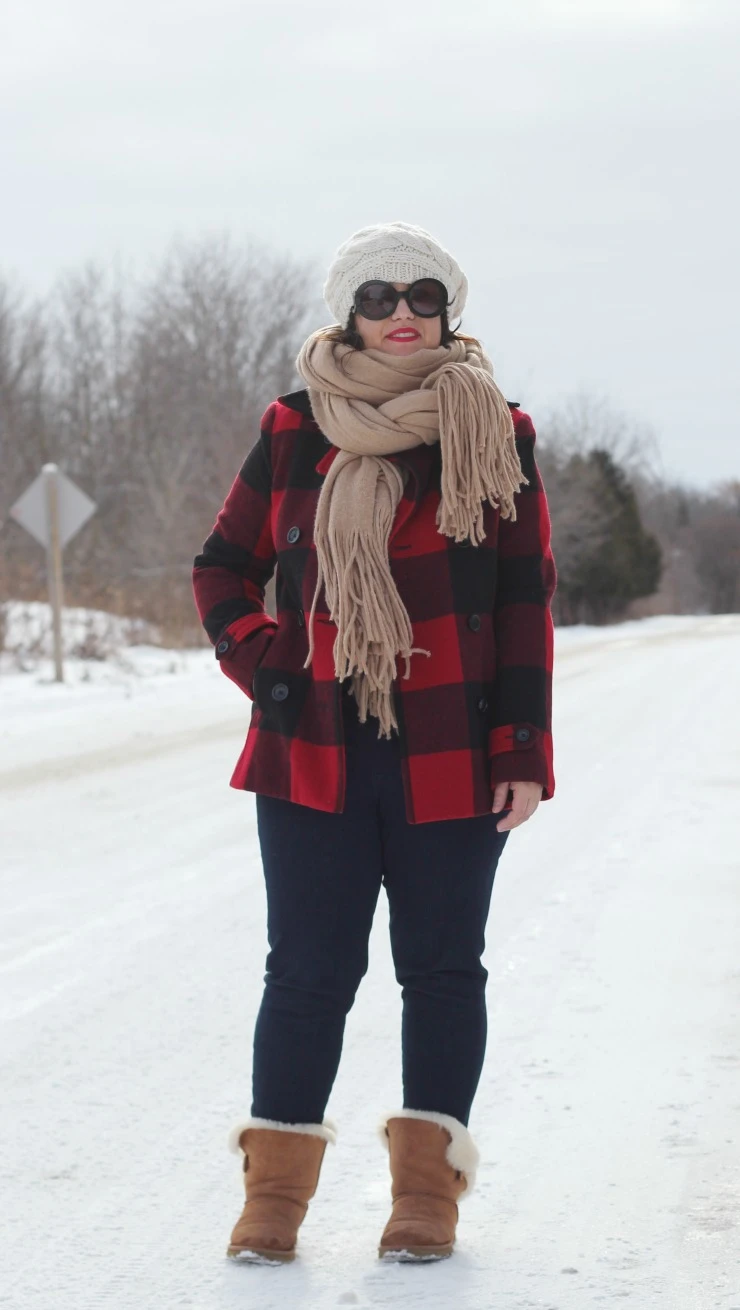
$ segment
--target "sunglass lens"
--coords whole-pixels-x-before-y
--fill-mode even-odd
[[[358,290],[356,297],[356,306],[358,311],[363,317],[373,320],[380,320],[390,316],[394,312],[397,302],[397,296],[392,286],[385,282],[378,281],[365,284]]]
[[[433,279],[423,279],[414,283],[410,295],[410,304],[414,313],[424,317],[433,317],[441,314],[447,303],[447,293],[444,285]]]

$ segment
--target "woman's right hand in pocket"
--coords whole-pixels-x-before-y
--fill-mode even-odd
[[[254,699],[253,685],[255,673],[262,662],[275,636],[277,625],[274,621],[270,622],[245,638],[235,641],[227,635],[217,645],[216,650],[222,670],[250,699]],[[228,648],[219,652],[219,647],[228,642]]]

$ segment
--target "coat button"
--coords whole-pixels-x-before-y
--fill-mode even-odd
[[[471,631],[478,632],[481,627],[481,617],[477,614],[471,614],[468,619],[468,626]]]
[[[297,526],[292,526],[287,533],[287,540],[290,545],[295,544],[299,539],[301,535],[301,529]]]
[[[216,647],[216,651],[218,655],[222,655],[228,651],[230,645],[229,641],[224,639],[224,640],[219,641]]]
[[[525,742],[529,740],[531,735],[529,729],[525,727],[520,727],[515,730],[515,739],[520,742]]]
[[[299,628],[305,628],[305,617],[303,611],[298,611],[296,617],[297,624]]]
[[[455,543],[455,545],[459,547],[471,547],[472,543],[469,537],[467,537]]]
[[[325,444],[329,445],[330,446],[332,444],[330,439],[326,436],[324,435],[323,439]]]
[[[272,699],[278,702],[284,701],[289,696],[289,689],[287,685],[283,683],[276,683],[273,687],[271,693]]]
[[[488,701],[484,696],[478,700],[477,704],[477,708],[480,713],[486,713],[488,709],[489,705]]]

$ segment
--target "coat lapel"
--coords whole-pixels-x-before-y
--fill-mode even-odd
[[[391,540],[397,535],[420,504],[427,492],[434,472],[438,468],[439,446],[437,442],[434,446],[422,445],[390,456],[388,460],[401,466],[408,474],[403,496],[398,508],[391,533]]]

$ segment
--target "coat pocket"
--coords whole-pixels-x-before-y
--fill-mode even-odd
[[[254,699],[253,685],[256,671],[267,654],[276,634],[276,625],[271,621],[246,637],[236,640],[232,635],[226,634],[216,643],[216,657],[224,674],[240,688],[250,699]]]

